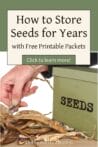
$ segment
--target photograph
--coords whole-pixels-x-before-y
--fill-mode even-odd
[[[97,26],[98,22],[98,13],[97,0],[93,1],[88,0],[84,1],[78,0],[73,1],[69,0],[56,1],[50,0],[49,1],[43,0],[39,1],[30,0],[26,1],[20,0],[0,0],[0,147],[53,147],[98,147],[98,40]]]

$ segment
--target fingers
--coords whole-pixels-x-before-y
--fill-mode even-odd
[[[19,107],[25,107],[29,105],[24,101],[21,101]]]
[[[35,93],[38,88],[39,87],[35,86],[31,87],[32,83],[32,81],[30,81],[26,83],[23,89],[23,96],[25,96]]]
[[[25,85],[23,90],[24,92],[28,92],[31,86],[32,82],[33,81],[28,81]]]
[[[17,83],[19,82],[17,81],[14,86],[13,88],[12,95],[12,105],[17,105],[20,101],[23,95],[22,94],[23,89],[24,85],[24,83],[22,82]]]
[[[31,87],[32,81],[30,81],[26,83],[24,87],[24,83],[22,82],[20,82],[20,85],[17,81],[15,84],[13,88],[12,95],[12,103],[13,105],[17,105],[21,100],[21,98],[24,98],[22,97],[30,95],[34,93],[35,93],[38,88],[39,87],[35,86]]]
[[[1,101],[7,105],[9,106],[10,104],[11,96],[10,98],[9,92],[11,89],[9,85],[3,82],[2,78],[0,81],[0,101]]]
[[[30,88],[29,89],[28,91],[24,91],[23,94],[23,96],[28,96],[35,93],[38,88],[38,86],[34,86]]]

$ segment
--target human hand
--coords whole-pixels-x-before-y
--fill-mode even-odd
[[[0,101],[4,102],[5,104],[9,106],[16,105],[17,105],[19,102],[20,106],[24,106],[28,105],[24,102],[21,102],[21,99],[25,96],[27,96],[33,93],[35,93],[38,87],[36,86],[31,87],[32,82],[33,78],[37,76],[39,73],[47,70],[47,66],[43,65],[32,65],[34,66],[26,65],[19,65],[15,67],[11,70],[5,75],[0,79]]]

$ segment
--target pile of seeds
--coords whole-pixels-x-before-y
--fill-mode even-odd
[[[23,144],[27,141],[33,142],[46,141],[44,142],[50,141],[51,143],[51,141],[55,142],[58,141],[63,138],[71,138],[75,137],[76,138],[81,136],[85,138],[86,137],[83,133],[77,132],[76,132],[73,130],[69,129],[63,125],[59,122],[52,120],[47,117],[39,112],[32,110],[25,110],[18,112],[15,114],[14,115],[10,113],[9,112],[4,106],[0,105],[0,144],[6,144],[11,143],[17,140],[18,144]]]

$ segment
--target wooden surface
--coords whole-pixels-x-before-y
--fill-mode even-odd
[[[65,140],[60,143],[61,142],[57,143],[49,143],[51,144],[42,142],[38,144],[38,147],[98,147],[98,142],[96,141],[95,141],[91,140],[93,141],[87,140],[82,139],[84,140],[73,140],[67,139]],[[17,144],[16,142],[11,144],[5,145],[2,146],[4,147],[36,147],[32,144],[18,145]]]

